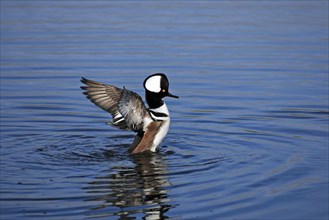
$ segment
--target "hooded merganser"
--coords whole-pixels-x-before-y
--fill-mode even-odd
[[[150,108],[146,108],[140,96],[124,87],[122,89],[115,86],[101,83],[87,79],[82,77],[81,82],[88,86],[81,86],[81,89],[86,90],[86,91],[82,93],[96,105],[111,114],[113,119],[109,124],[120,129],[127,130],[131,130],[137,133],[129,151],[133,154],[148,151],[154,152],[166,135],[169,129],[170,119],[168,108],[162,99],[166,97],[180,98],[169,93],[169,81],[165,74],[161,73],[157,73],[147,77],[144,82],[146,102]]]

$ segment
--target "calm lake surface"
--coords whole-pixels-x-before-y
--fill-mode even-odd
[[[1,1],[1,183],[0,219],[229,219],[313,219],[328,219],[328,34],[328,1],[236,1],[190,2],[50,1]],[[82,94],[80,80],[81,76],[132,90],[144,97],[142,84],[145,77],[156,72],[165,72],[169,78],[172,93],[181,96],[178,100],[166,98],[171,114],[171,129],[157,152],[149,155],[131,156],[126,152],[135,134],[110,128],[104,123],[110,120],[110,115],[90,103]]]

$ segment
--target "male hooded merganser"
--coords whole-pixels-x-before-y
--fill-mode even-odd
[[[154,152],[168,132],[169,128],[170,120],[168,108],[162,99],[166,96],[176,98],[180,98],[169,93],[169,81],[165,74],[161,73],[157,73],[147,77],[145,80],[143,85],[145,89],[147,103],[150,108],[146,108],[140,96],[130,90],[118,88],[112,85],[109,85],[93,81],[82,77],[81,82],[88,86],[81,86],[81,89],[86,90],[83,94],[96,105],[111,114],[114,121],[107,123],[120,129],[127,130],[132,130],[137,133],[130,149],[132,154],[148,151]]]

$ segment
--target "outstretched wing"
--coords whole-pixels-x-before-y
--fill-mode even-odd
[[[126,89],[121,89],[114,86],[101,83],[84,78],[80,81],[88,86],[81,86],[82,90],[87,90],[83,93],[96,105],[111,114],[113,118],[113,122],[110,124],[121,129],[128,130],[139,131],[143,131],[143,128],[145,119],[151,119],[151,118],[140,96],[133,92]]]
[[[128,129],[128,127],[119,111],[118,106],[117,106],[122,94],[123,90],[114,86],[101,83],[91,80],[82,77],[81,82],[85,84],[87,86],[81,86],[81,89],[86,90],[84,93],[89,100],[102,109],[108,112],[112,115],[114,121],[110,124],[121,129]]]

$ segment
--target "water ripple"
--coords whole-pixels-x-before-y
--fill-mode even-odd
[[[144,1],[124,3],[119,1],[82,1],[77,4],[71,1],[1,1],[1,74],[0,167],[1,219],[245,219],[328,219],[328,119],[328,1],[205,1],[192,1],[188,4],[178,1]],[[171,129],[156,153],[129,156],[127,151],[134,135],[105,125],[111,116],[90,103],[81,93],[79,77],[84,76],[98,81],[128,88],[143,96],[143,79],[152,72],[164,72],[168,75],[172,92],[180,96],[179,100],[165,99],[171,113]]]

